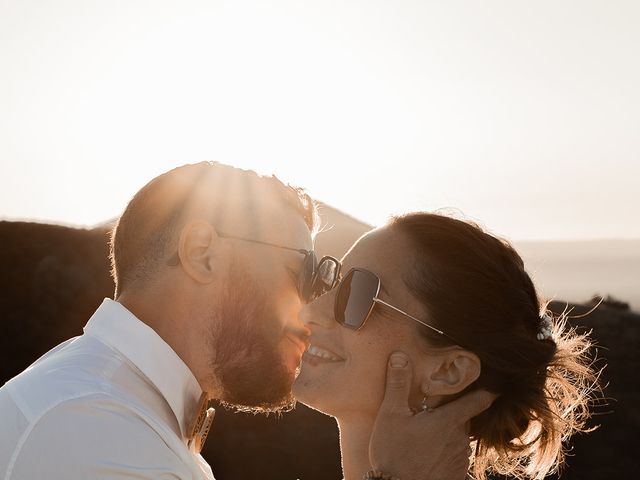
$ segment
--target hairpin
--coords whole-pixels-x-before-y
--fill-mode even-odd
[[[552,317],[546,312],[540,317],[540,321],[537,334],[537,339],[541,341],[551,339],[552,337]]]

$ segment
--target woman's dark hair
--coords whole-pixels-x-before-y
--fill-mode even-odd
[[[407,235],[415,250],[414,268],[404,277],[407,287],[426,309],[432,321],[481,359],[481,375],[468,389],[484,388],[499,395],[491,407],[471,421],[470,433],[475,442],[475,454],[472,467],[475,477],[484,480],[488,471],[523,478],[541,479],[558,468],[564,458],[562,442],[578,431],[584,431],[597,379],[589,354],[591,343],[588,337],[568,328],[565,316],[554,317],[547,309],[547,304],[540,299],[519,255],[507,241],[488,234],[475,224],[438,214],[418,212],[394,218],[389,225]],[[538,340],[541,318],[545,314],[551,316],[553,325],[551,338]],[[424,334],[432,345],[443,346],[449,341],[424,328]]]

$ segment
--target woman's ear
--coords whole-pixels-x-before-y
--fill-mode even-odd
[[[178,249],[178,255],[180,259],[180,263],[187,274],[196,281],[203,284],[213,282],[214,274],[214,246],[217,244],[218,236],[212,225],[204,221],[197,220],[188,223],[182,230],[179,240]]]
[[[423,392],[430,396],[437,396],[454,395],[463,391],[466,387],[474,382],[479,377],[481,370],[481,361],[475,353],[462,349],[457,348],[437,356],[429,371],[424,375],[421,387]]]

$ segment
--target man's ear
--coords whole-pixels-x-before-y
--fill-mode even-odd
[[[461,392],[478,378],[481,372],[481,361],[475,353],[460,348],[456,348],[436,357],[435,361],[425,373],[421,386],[422,392],[426,393],[430,396],[450,395],[454,395]]]
[[[215,261],[214,248],[217,244],[219,240],[217,233],[211,224],[201,220],[195,220],[186,224],[182,230],[180,235],[178,247],[178,255],[180,259],[180,264],[187,274],[197,282],[205,284],[213,281],[214,275],[214,267]]]

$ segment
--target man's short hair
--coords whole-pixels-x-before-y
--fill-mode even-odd
[[[110,241],[111,272],[116,286],[115,296],[129,286],[140,281],[147,280],[171,254],[171,249],[177,248],[177,241],[188,212],[198,210],[212,221],[230,221],[237,215],[254,216],[252,224],[258,226],[267,222],[270,218],[257,218],[262,214],[259,206],[270,200],[275,207],[292,208],[302,216],[312,235],[316,233],[318,217],[314,202],[302,189],[284,184],[274,176],[268,177],[258,175],[254,171],[244,170],[214,162],[201,162],[175,168],[154,178],[135,194],[112,230]],[[274,211],[272,215],[279,216],[281,211]]]

